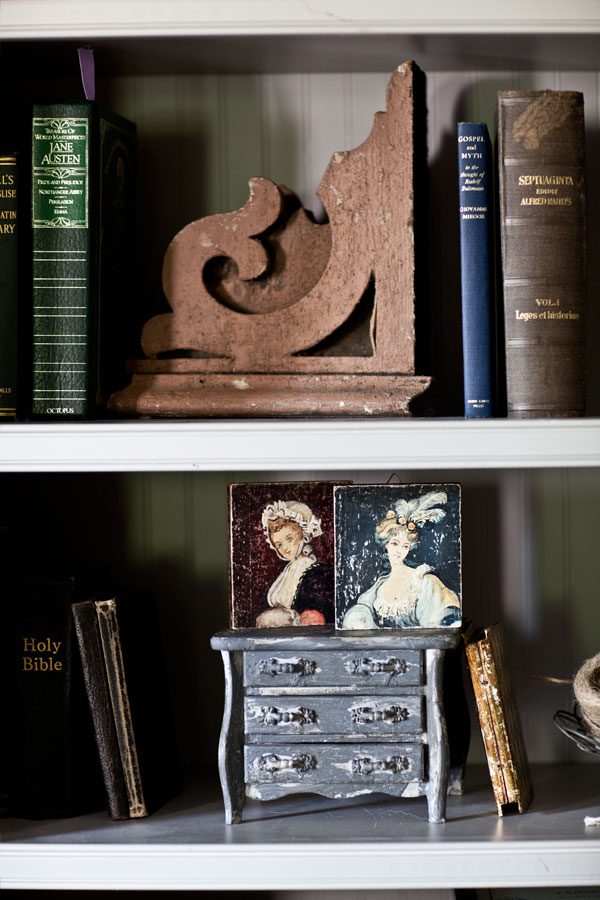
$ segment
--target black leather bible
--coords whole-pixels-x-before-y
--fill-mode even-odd
[[[90,586],[86,578],[49,575],[20,580],[7,589],[12,595],[8,602],[10,728],[7,735],[9,746],[9,812],[12,816],[38,819],[71,816],[102,807],[102,783],[87,706],[71,608],[74,601],[79,599]]]

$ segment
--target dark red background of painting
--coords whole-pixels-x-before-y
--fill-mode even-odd
[[[262,528],[262,512],[267,504],[278,500],[297,501],[307,504],[314,515],[321,520],[322,535],[310,542],[318,562],[334,567],[333,488],[333,484],[324,482],[235,483],[229,486],[229,503],[230,609],[230,625],[234,628],[254,627],[256,615],[265,607],[267,589],[281,571],[285,564],[268,544]]]

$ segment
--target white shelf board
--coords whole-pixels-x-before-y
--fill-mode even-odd
[[[206,420],[200,421],[146,420],[74,423],[5,423],[0,426],[0,472],[111,471],[326,471],[355,470],[434,469],[600,467],[600,419],[539,420],[389,419],[372,419],[300,420]]]
[[[4,889],[172,889],[176,890],[379,889],[418,889],[448,887],[528,887],[600,885],[600,827],[586,826],[583,817],[600,815],[600,784],[597,764],[560,767],[533,767],[534,800],[526,813],[498,818],[486,767],[469,768],[463,797],[449,797],[445,825],[429,824],[425,798],[397,799],[373,795],[340,802],[307,794],[264,803],[250,800],[241,825],[225,826],[220,792],[216,784],[196,786],[146,820],[111,822],[103,812],[74,819],[39,822],[11,819],[3,822],[0,850],[0,883]]]
[[[421,5],[393,0],[226,0],[127,0],[0,0],[0,38],[3,42],[4,72],[46,75],[73,74],[73,40],[91,43],[96,51],[98,82],[104,77],[147,74],[307,72],[389,72],[403,60],[414,59],[424,71],[479,70],[506,72],[510,69],[552,71],[563,66],[567,71],[597,69],[600,4],[595,0],[576,0],[567,7],[557,0],[509,0],[501,7],[470,0],[451,6],[444,0],[431,0]]]
[[[501,7],[476,0],[464,0],[458,5],[449,4],[444,0],[430,0],[426,3],[416,4],[394,0],[233,0],[174,0],[167,4],[162,0],[87,0],[84,4],[66,0],[3,0],[0,4],[0,37],[22,38],[117,37],[145,36],[230,35],[370,34],[536,33],[580,34],[600,31],[600,11],[597,0],[575,0],[567,6],[560,0],[505,0]]]

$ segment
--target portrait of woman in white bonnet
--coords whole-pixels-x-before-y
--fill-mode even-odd
[[[279,500],[265,506],[262,515],[262,526],[266,541],[281,561],[285,564],[266,592],[265,607],[256,618],[256,627],[279,627],[301,625],[321,625],[333,622],[333,573],[330,567],[319,562],[313,548],[313,542],[322,535],[321,522],[306,503],[295,500]]]
[[[229,484],[229,594],[230,624],[232,628],[263,628],[334,625],[335,617],[334,594],[334,546],[333,483],[321,481],[305,482],[250,482]]]

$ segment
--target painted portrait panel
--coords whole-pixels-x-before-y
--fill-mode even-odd
[[[460,486],[456,484],[339,485],[335,490],[336,567],[335,578],[336,627],[342,629],[441,627],[458,627],[461,621],[461,523]]]
[[[334,624],[334,566],[333,483],[319,482],[280,482],[276,483],[250,483],[229,485],[230,621],[232,628],[296,626]]]

